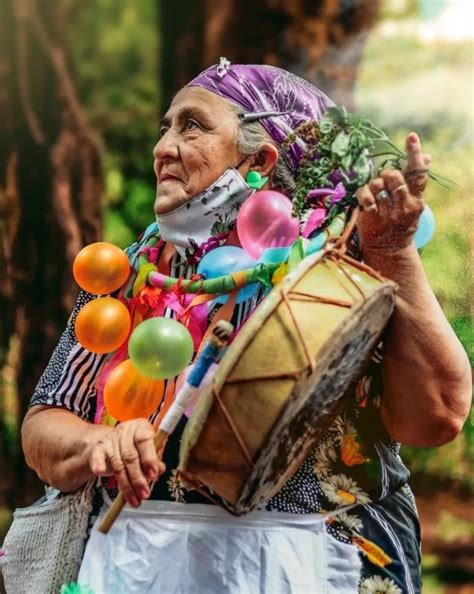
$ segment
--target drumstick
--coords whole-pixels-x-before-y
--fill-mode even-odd
[[[188,377],[160,424],[154,439],[155,448],[158,453],[165,443],[168,436],[173,432],[187,407],[192,401],[195,394],[211,365],[220,358],[234,328],[230,323],[223,320],[219,320],[202,350],[199,354]],[[107,534],[126,503],[123,496],[120,492],[106,514],[99,527],[100,533]]]

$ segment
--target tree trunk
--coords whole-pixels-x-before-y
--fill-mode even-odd
[[[36,383],[48,361],[74,303],[78,290],[71,275],[73,258],[83,245],[98,240],[102,234],[100,200],[102,191],[101,148],[84,115],[68,69],[65,43],[67,32],[60,4],[46,1],[20,0],[4,0],[0,5],[0,118],[3,127],[0,137],[0,304],[2,312],[0,323],[0,401],[4,407],[0,411],[0,422],[8,426],[22,419]],[[16,476],[7,478],[2,469],[2,482],[16,483],[16,490],[22,491],[23,457],[10,438],[2,443]],[[6,493],[7,503],[13,503],[13,492]]]
[[[308,80],[325,92],[338,104],[343,104],[350,109],[354,109],[354,86],[365,40],[375,20],[381,0],[228,0],[224,2],[220,0],[179,0],[179,2],[161,2],[160,32],[162,37],[162,57],[161,72],[163,84],[163,106],[165,110],[173,94],[202,70],[225,56],[233,63],[265,63],[283,67]]]

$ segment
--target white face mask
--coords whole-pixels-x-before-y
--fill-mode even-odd
[[[199,246],[211,237],[226,231],[236,218],[241,204],[254,192],[235,168],[229,168],[212,184],[205,190],[186,203],[168,213],[156,215],[161,238],[177,247],[186,248],[194,246]]]

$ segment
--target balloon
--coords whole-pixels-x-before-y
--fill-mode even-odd
[[[290,251],[290,247],[280,247],[278,248],[268,248],[263,251],[257,263],[270,264],[275,264],[287,261]]]
[[[207,253],[198,264],[197,272],[207,279],[215,278],[235,272],[254,267],[257,263],[242,248],[234,246],[221,246]],[[240,303],[248,299],[254,295],[258,289],[258,283],[253,283],[246,286],[239,291],[236,302]],[[225,303],[229,298],[226,294],[215,299],[216,303]]]
[[[156,379],[166,379],[178,375],[191,361],[194,351],[193,341],[190,332],[179,322],[170,318],[156,317],[147,320],[139,324],[132,333],[129,342],[129,356],[137,370],[144,375]]]
[[[165,384],[163,380],[154,380],[139,374],[129,358],[118,365],[109,375],[104,386],[104,403],[108,414],[121,422],[138,418],[148,418],[158,407],[163,397]]]
[[[215,372],[218,367],[218,363],[212,363],[205,375],[190,405],[186,409],[184,413],[188,418],[192,415],[194,407],[202,391],[212,378]],[[189,365],[178,377],[176,381],[175,394],[177,395],[183,386],[189,375],[194,365]]]
[[[123,250],[112,244],[104,242],[98,242],[89,245],[82,249],[76,257],[73,266],[73,274],[76,281],[81,288],[93,294],[103,295],[111,293],[120,288],[128,279],[130,268],[128,257]]]
[[[425,205],[424,209],[419,219],[419,224],[414,236],[414,241],[417,249],[419,249],[427,244],[433,237],[436,225],[434,215],[431,209],[428,205]]]
[[[130,331],[131,325],[131,321],[129,312],[126,306],[117,299],[109,297],[104,297],[95,299],[86,304],[79,313],[76,319],[75,326],[76,337],[80,344],[89,351],[99,354],[109,353],[119,348],[126,340]]]
[[[280,193],[269,190],[263,190],[255,193],[244,202],[237,218],[237,231],[240,242],[243,247],[253,258],[258,259],[261,255],[265,248],[290,246],[299,236],[299,221],[292,217],[292,203],[287,197]]]
[[[328,238],[327,234],[325,232],[321,232],[311,239],[309,244],[306,250],[306,256],[310,255],[321,250],[326,242]]]

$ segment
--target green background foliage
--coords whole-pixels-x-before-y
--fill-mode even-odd
[[[159,23],[156,3],[150,0],[136,0],[132,3],[121,0],[88,0],[76,13],[69,43],[80,95],[93,127],[100,132],[106,148],[105,161],[104,231],[106,240],[124,247],[133,242],[136,237],[152,220],[156,179],[152,167],[152,149],[157,140],[159,115],[158,61],[159,41],[157,34]],[[78,2],[68,1],[77,7]]]
[[[431,285],[447,316],[469,355],[472,367],[474,360],[474,330],[472,320],[472,270],[470,264],[474,189],[473,97],[472,76],[473,58],[471,42],[445,43],[424,43],[414,35],[418,22],[413,18],[398,19],[391,32],[387,34],[387,21],[383,20],[369,38],[358,81],[357,96],[358,111],[384,128],[399,146],[403,146],[405,136],[412,129],[420,134],[425,151],[433,156],[432,169],[456,182],[455,188],[446,189],[430,181],[427,192],[427,200],[434,212],[437,226],[433,239],[420,252]],[[404,455],[413,474],[435,476],[439,481],[455,481],[472,490],[474,486],[472,467],[474,460],[474,418],[471,414],[461,435],[453,442],[437,449],[422,449],[404,448]]]

